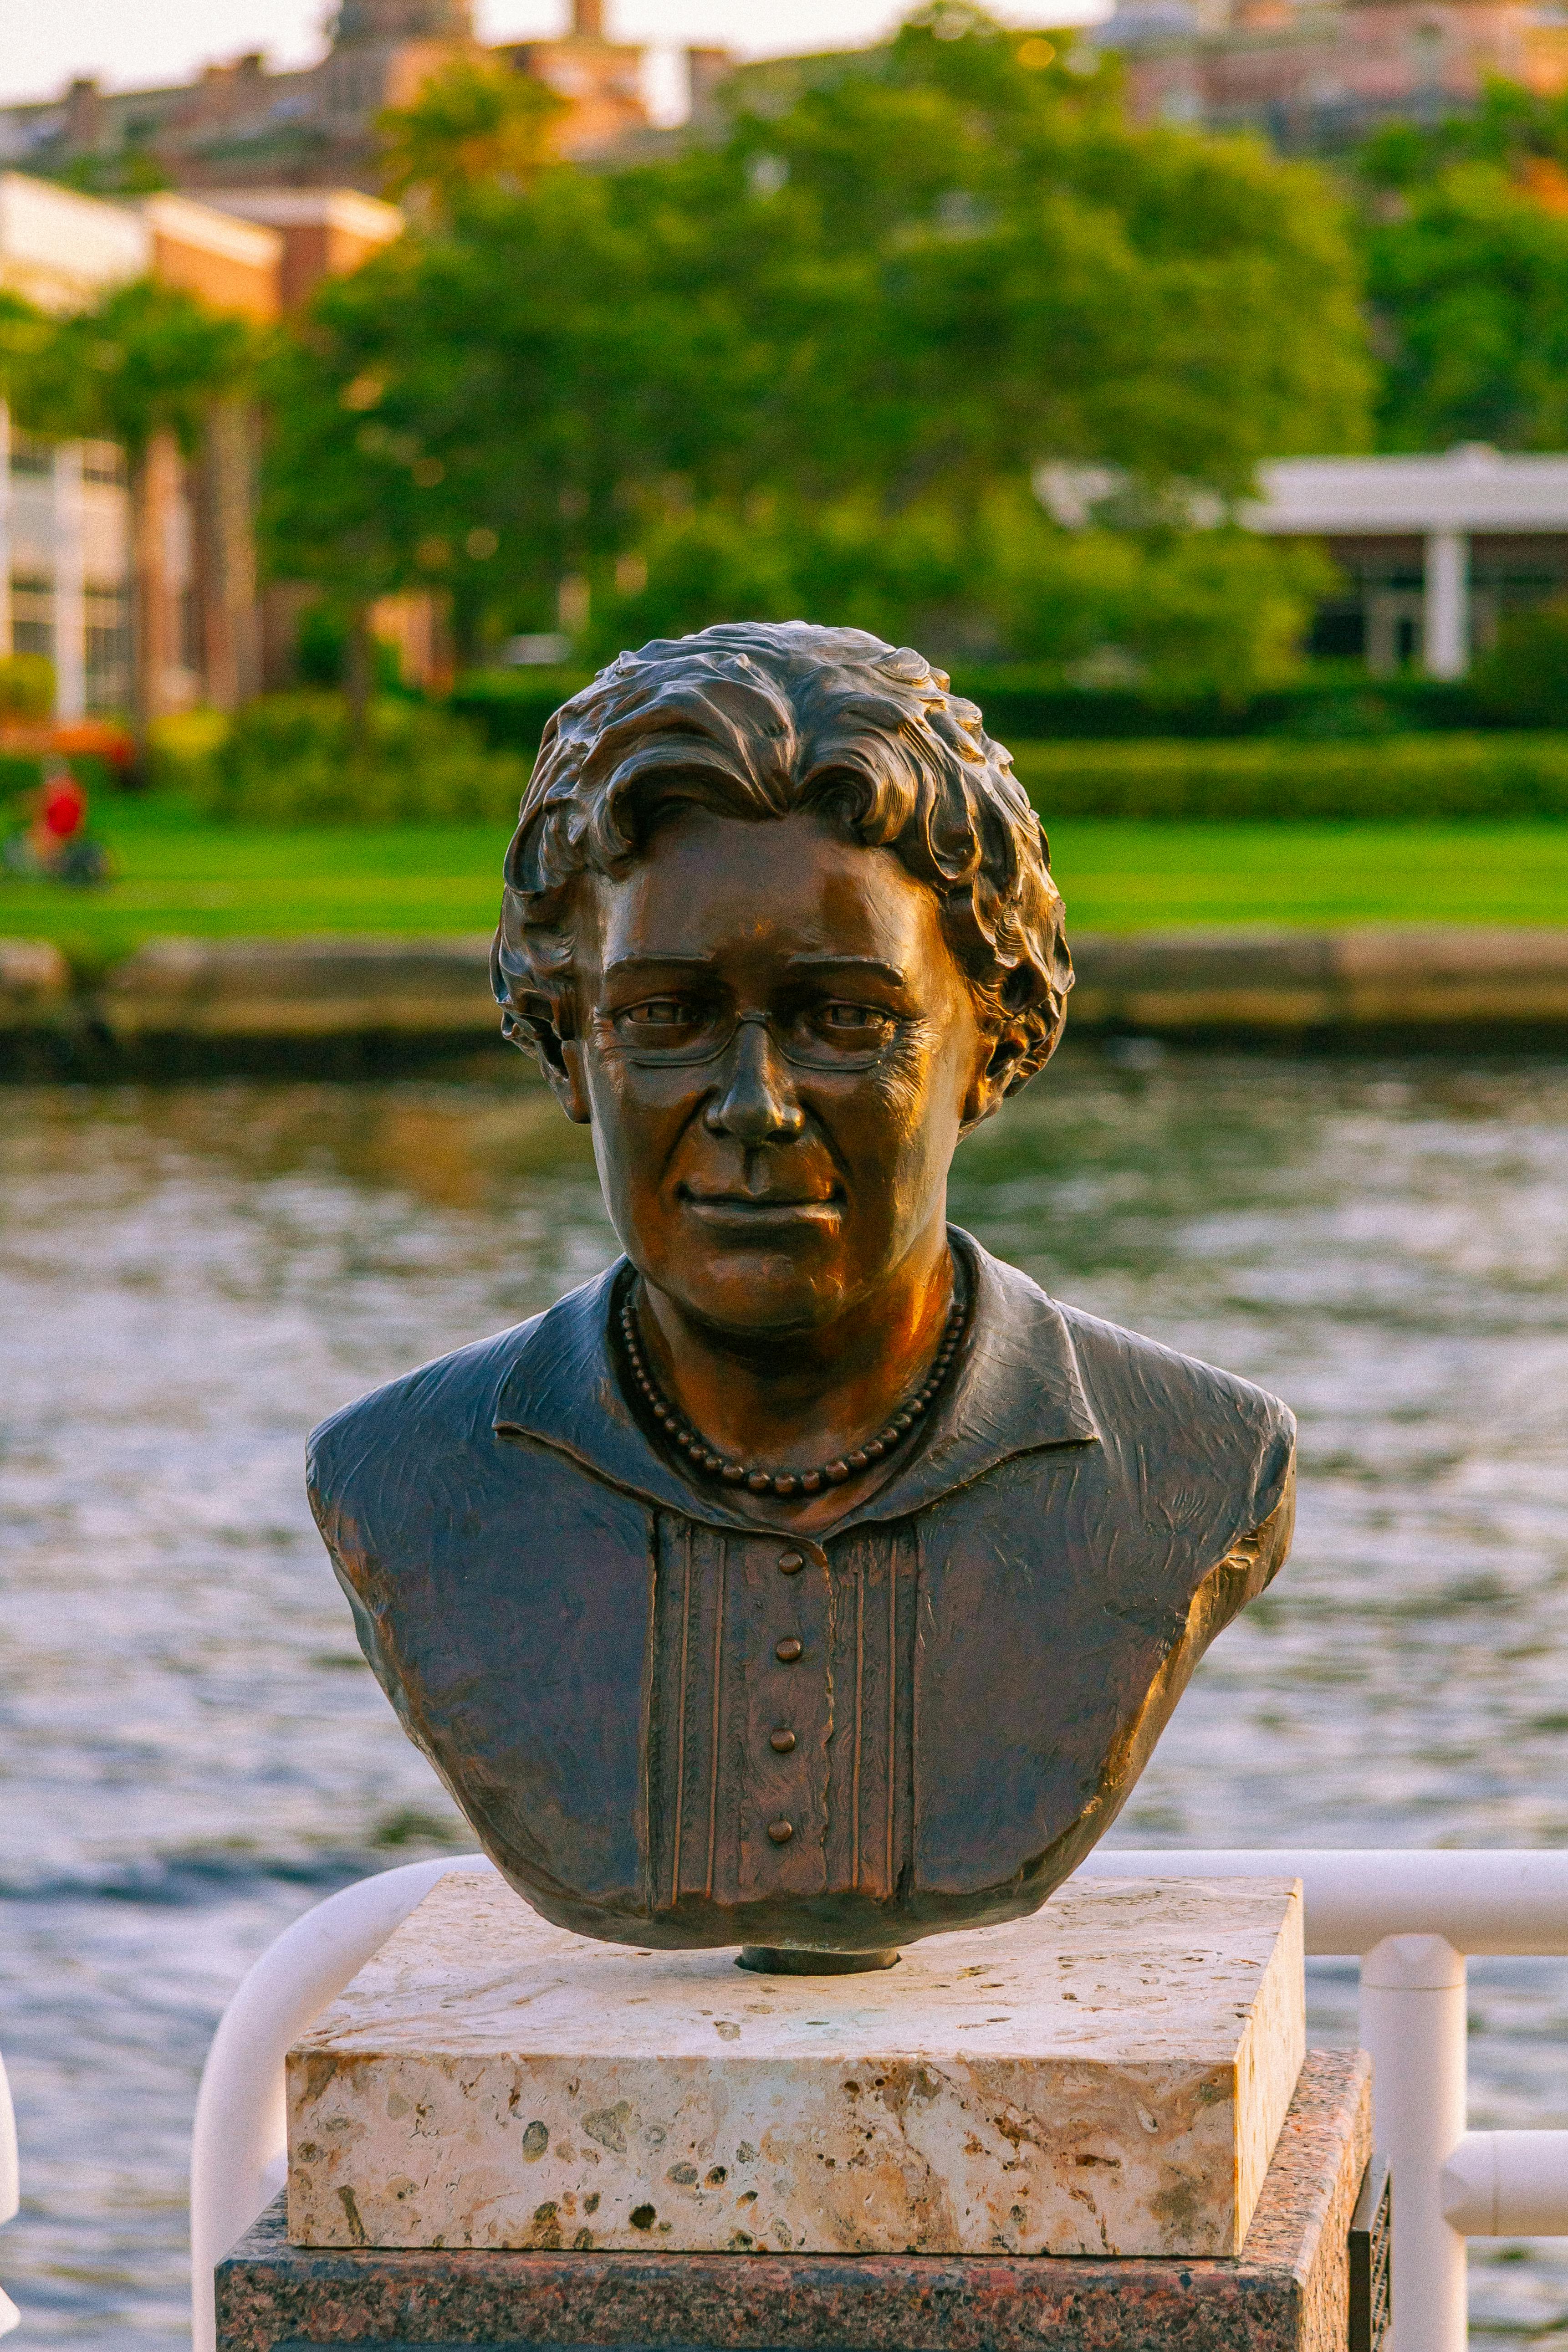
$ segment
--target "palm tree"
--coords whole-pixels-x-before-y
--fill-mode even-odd
[[[175,650],[163,525],[181,456],[195,456],[220,404],[235,399],[255,359],[255,332],[243,320],[212,310],[189,294],[148,278],[116,288],[91,309],[60,320],[21,371],[16,397],[25,420],[42,430],[105,438],[124,447],[129,469],[132,536],[133,715],[141,733],[164,703],[163,678]]]

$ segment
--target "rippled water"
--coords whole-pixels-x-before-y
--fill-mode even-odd
[[[468,1082],[0,1092],[0,2039],[19,2106],[26,2208],[0,2240],[0,2273],[26,2315],[21,2343],[165,2352],[184,2338],[184,2188],[189,2119],[201,2058],[224,2000],[252,1956],[298,1911],[353,1874],[469,1839],[363,1668],[300,1491],[302,1435],[324,1411],[395,1370],[529,1313],[601,1266],[612,1247],[585,1148],[541,1092],[510,1075]],[[1210,1654],[1116,1834],[1137,1843],[1556,1844],[1568,1838],[1568,1066],[1160,1057],[1119,1065],[1083,1050],[964,1150],[954,1213],[1060,1295],[1265,1381],[1301,1415],[1302,1485],[1298,1552],[1279,1584]],[[1474,1966],[1474,2121],[1568,2125],[1568,1967],[1540,1961]],[[1477,2342],[1567,2342],[1568,2246],[1472,2249]],[[1314,1971],[1318,2038],[1353,2036],[1353,1974]]]

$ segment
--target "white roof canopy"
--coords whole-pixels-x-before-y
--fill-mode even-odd
[[[1262,499],[1243,509],[1239,519],[1254,530],[1270,534],[1342,534],[1423,533],[1434,531],[1568,532],[1568,455],[1505,455],[1483,445],[1464,445],[1439,455],[1301,458],[1276,461],[1258,468]]]
[[[1383,535],[1443,532],[1568,533],[1568,455],[1505,455],[1485,445],[1470,444],[1436,455],[1302,457],[1266,462],[1258,468],[1260,497],[1236,509],[1236,520],[1249,530],[1270,535]],[[1127,525],[1158,520],[1198,528],[1213,528],[1226,518],[1224,499],[1198,485],[1175,481],[1151,491],[1120,467],[1055,461],[1038,466],[1033,478],[1036,495],[1060,525],[1076,530],[1095,522]]]

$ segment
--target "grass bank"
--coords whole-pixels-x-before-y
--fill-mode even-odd
[[[1408,921],[1541,926],[1568,925],[1568,824],[1433,825],[1165,824],[1065,817],[1051,826],[1054,864],[1076,928],[1121,931],[1242,922],[1321,927]],[[210,937],[336,932],[447,933],[489,929],[495,919],[505,825],[419,825],[272,831],[201,821],[171,798],[99,801],[98,827],[112,856],[114,878],[103,888],[77,892],[41,883],[0,878],[0,935],[54,938],[83,962],[108,961],[149,938],[176,933]]]

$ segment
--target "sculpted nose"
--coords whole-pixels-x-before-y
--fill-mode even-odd
[[[805,1117],[784,1064],[777,1052],[764,1021],[744,1017],[739,1023],[725,1078],[704,1111],[704,1123],[711,1133],[726,1136],[748,1149],[794,1140],[804,1129]]]

